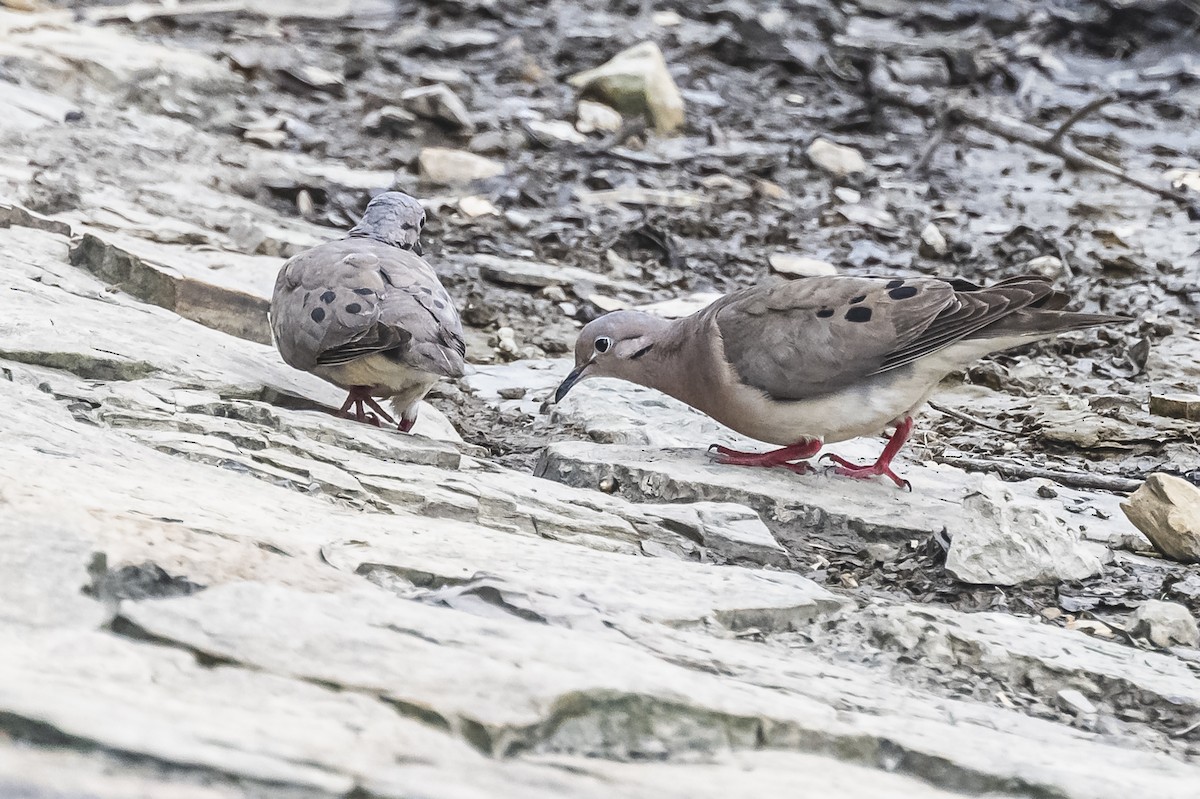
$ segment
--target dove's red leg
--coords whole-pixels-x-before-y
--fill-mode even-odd
[[[907,417],[898,424],[880,456],[874,464],[868,465],[854,464],[836,455],[826,453],[821,459],[828,458],[839,465],[835,470],[837,474],[862,479],[885,475],[895,482],[898,487],[911,490],[911,484],[894,473],[891,467],[891,462],[911,434],[914,424],[912,417]]]
[[[821,449],[821,441],[814,439],[806,439],[778,449],[760,453],[738,451],[719,445],[712,445],[708,450],[717,452],[716,459],[718,463],[732,465],[773,467],[782,466],[798,473],[803,473],[809,470],[809,464],[792,462],[811,457]]]
[[[348,418],[353,418],[360,422],[369,423],[379,427],[381,417],[394,425],[395,421],[391,415],[384,411],[371,395],[367,386],[354,386],[349,391],[345,402],[338,411],[338,415]],[[369,412],[364,409],[364,405],[369,406],[374,413]]]

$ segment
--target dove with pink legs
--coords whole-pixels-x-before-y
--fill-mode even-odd
[[[893,278],[822,276],[770,283],[734,292],[686,318],[670,321],[635,311],[615,311],[586,324],[575,346],[575,367],[557,389],[555,400],[560,402],[581,380],[602,376],[618,378],[662,391],[745,436],[781,447],[763,452],[743,452],[719,446],[710,447],[719,463],[808,471],[807,461],[826,444],[893,431],[879,458],[872,464],[857,464],[828,453],[838,474],[856,478],[886,477],[902,488],[911,486],[893,470],[893,460],[913,431],[914,416],[943,378],[986,355],[1072,330],[1130,321],[1120,316],[1063,311],[1070,298],[1041,276],[1014,277],[985,288],[965,281],[927,277]]]

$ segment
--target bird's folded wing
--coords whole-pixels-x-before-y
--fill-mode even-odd
[[[1050,302],[1056,295],[1047,282],[1037,278],[1015,279],[985,289],[932,278],[893,279],[879,278],[816,277],[736,292],[714,306],[714,318],[722,337],[725,356],[741,381],[779,400],[797,400],[829,393],[881,372],[897,368],[975,334],[1020,308]]]
[[[382,266],[385,280],[391,285],[380,306],[379,324],[383,327],[408,331],[412,335],[407,345],[393,354],[398,360],[415,369],[447,377],[459,377],[465,373],[465,343],[459,313],[430,266],[415,255],[399,250],[396,258],[386,260]]]
[[[458,315],[429,265],[412,253],[379,243],[360,240],[344,240],[323,245],[296,256],[279,272],[272,304],[272,328],[284,359],[294,367],[311,370],[314,366],[342,364],[378,352],[421,371],[452,377],[462,375],[464,348]]]

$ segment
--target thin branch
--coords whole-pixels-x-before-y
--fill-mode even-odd
[[[1136,176],[1116,165],[1085,152],[1063,137],[985,106],[977,101],[959,98],[938,98],[922,87],[910,87],[892,80],[880,58],[869,73],[869,80],[874,96],[883,102],[904,107],[926,116],[948,115],[950,119],[979,128],[1014,143],[1019,143],[1061,158],[1071,167],[1104,173],[1143,190],[1172,201],[1184,208],[1192,208],[1193,200],[1187,193],[1154,184],[1147,179]],[[1094,111],[1090,103],[1077,113]]]
[[[937,117],[935,121],[936,127],[932,136],[913,163],[909,170],[909,175],[916,176],[924,174],[928,167],[935,152],[945,140],[950,128],[954,123],[943,114]]]
[[[927,402],[927,405],[938,412],[972,425],[1011,435],[1015,434],[1003,428],[984,421],[958,410],[942,406],[933,402]]]
[[[998,461],[960,457],[939,458],[941,463],[968,471],[985,472],[995,472],[1003,477],[1022,479],[1047,479],[1068,487],[1109,491],[1117,493],[1131,493],[1139,488],[1143,481],[1120,477],[1080,472],[1070,472]]]
[[[1120,98],[1116,93],[1111,92],[1095,98],[1069,115],[1051,135],[1046,144],[1047,147],[1057,150],[1064,136],[1072,127],[1088,116]]]

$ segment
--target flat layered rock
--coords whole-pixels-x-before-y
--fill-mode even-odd
[[[962,505],[970,480],[966,473],[947,467],[908,467],[903,473],[913,484],[913,492],[898,491],[892,484],[879,481],[854,481],[826,471],[800,476],[785,470],[750,469],[715,464],[703,449],[665,449],[657,447],[595,444],[588,442],[559,442],[546,448],[536,468],[537,475],[574,486],[597,488],[605,479],[614,481],[621,495],[636,501],[663,502],[730,501],[756,509],[786,547],[800,549],[814,536],[827,543],[840,542],[860,547],[864,541],[904,541],[971,526],[975,522]],[[1038,499],[1034,485],[1010,490],[1058,515],[1069,516],[1063,510],[1064,494],[1054,500]],[[1088,528],[1120,524],[1100,519],[1087,519]]]

